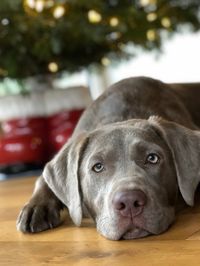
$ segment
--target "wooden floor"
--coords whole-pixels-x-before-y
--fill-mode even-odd
[[[138,266],[145,265],[157,265],[161,266],[166,265],[174,266],[195,265],[200,265],[200,204],[194,208],[190,208],[179,214],[175,223],[168,232],[159,236],[150,237],[138,240],[120,241],[111,241],[107,240],[98,234],[93,224],[90,220],[85,220],[82,227],[78,228],[71,224],[69,221],[59,228],[36,234],[23,234],[17,231],[15,225],[16,218],[21,207],[29,198],[33,188],[34,178],[27,178],[0,182],[0,265],[21,265],[32,265],[36,266],[41,265],[66,265],[70,266],[89,265],[102,265],[117,266],[134,265]]]

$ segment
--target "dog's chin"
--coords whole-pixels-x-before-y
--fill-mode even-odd
[[[116,226],[118,227],[114,229],[116,230],[102,230],[102,228],[97,228],[97,229],[101,235],[110,240],[115,240],[113,241],[120,240],[128,240],[142,238],[146,237],[150,235],[154,235],[155,233],[149,231],[142,226],[140,224],[139,226],[135,224],[131,223],[132,224],[128,223],[130,224],[124,227]]]
[[[121,239],[127,240],[141,238],[145,237],[152,234],[152,233],[149,232],[144,229],[134,226],[135,227],[131,228],[122,235]]]

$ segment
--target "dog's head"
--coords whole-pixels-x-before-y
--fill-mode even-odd
[[[112,240],[125,239],[131,239],[164,232],[174,220],[176,203],[180,191],[183,198],[188,205],[193,205],[195,191],[200,180],[200,133],[186,128],[172,122],[168,122],[152,116],[149,120],[130,120],[125,122],[108,125],[89,133],[84,133],[69,142],[45,168],[43,175],[50,188],[64,204],[68,207],[70,215],[75,224],[81,224],[83,206],[86,208],[96,223],[97,229],[101,234]]]

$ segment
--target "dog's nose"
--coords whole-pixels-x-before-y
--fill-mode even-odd
[[[140,190],[132,190],[128,191],[120,191],[115,194],[112,202],[115,209],[116,210],[123,216],[126,217],[134,217],[142,213],[143,211],[143,209],[147,202],[147,198],[144,192]]]

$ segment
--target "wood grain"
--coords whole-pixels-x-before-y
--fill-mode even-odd
[[[117,266],[134,265],[138,266],[145,265],[169,265],[171,266],[200,265],[200,203],[193,208],[188,208],[180,213],[172,227],[164,234],[157,236],[153,236],[138,240],[118,241],[109,241],[98,234],[92,221],[88,219],[84,219],[82,227],[75,227],[69,219],[59,228],[47,231],[37,234],[23,234],[17,231],[15,225],[16,218],[21,207],[28,200],[31,195],[35,178],[22,178],[15,180],[0,182],[0,266],[9,265],[64,265],[73,266],[86,265]]]

